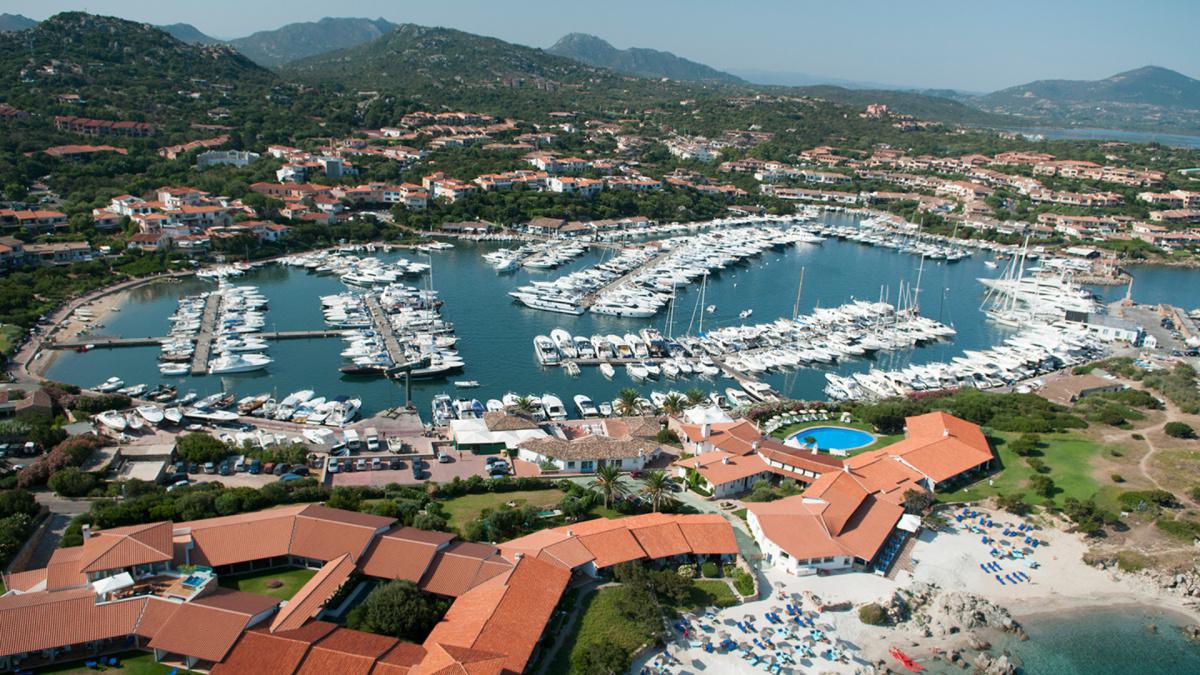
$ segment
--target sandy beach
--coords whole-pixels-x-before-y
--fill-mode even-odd
[[[108,320],[112,313],[118,312],[128,299],[131,289],[126,289],[100,296],[82,304],[67,315],[57,326],[54,332],[49,336],[49,340],[71,340],[84,339],[90,334],[103,334]],[[28,369],[31,375],[42,376],[56,360],[59,350],[51,349],[42,349],[40,357],[31,362]]]
[[[715,630],[705,632],[709,638],[724,632],[762,657],[770,652],[750,644],[765,628],[779,630],[763,616],[772,610],[786,619],[786,603],[802,603],[811,613],[814,595],[824,604],[849,603],[849,609],[816,613],[816,625],[839,644],[852,662],[837,663],[821,657],[818,653],[829,644],[817,643],[818,657],[798,663],[796,667],[831,673],[860,673],[881,662],[898,671],[901,665],[888,652],[895,645],[920,662],[931,665],[939,655],[957,651],[969,661],[982,643],[998,642],[1001,632],[999,626],[955,626],[960,617],[929,613],[935,628],[929,631],[916,620],[883,627],[862,624],[857,611],[861,605],[874,602],[887,606],[896,595],[936,586],[940,595],[972,596],[982,603],[976,615],[988,614],[987,602],[1005,609],[1015,620],[1125,606],[1151,607],[1178,615],[1183,622],[1200,621],[1198,609],[1142,578],[1102,571],[1082,561],[1088,546],[1082,536],[1045,525],[1032,533],[1042,543],[1024,560],[995,560],[989,553],[1003,539],[1005,526],[1016,527],[1020,520],[1011,514],[979,511],[994,521],[986,535],[997,540],[984,545],[981,534],[951,520],[952,530],[924,531],[913,544],[909,560],[890,578],[863,572],[797,577],[766,567],[764,576],[771,589],[768,598],[726,609],[706,623]],[[753,665],[738,652],[709,654],[700,647],[688,646],[678,635],[667,651],[680,662],[671,670],[677,673],[717,672],[746,673],[762,671],[762,665]],[[998,561],[1003,575],[1022,572],[1029,580],[1000,583],[994,571],[984,571],[979,564]],[[735,623],[754,616],[757,633],[742,633]],[[635,666],[654,663],[655,653]]]

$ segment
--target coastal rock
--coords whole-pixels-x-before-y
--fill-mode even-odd
[[[969,633],[967,639],[967,643],[971,650],[982,651],[990,649],[991,645],[988,641],[984,639],[975,633]]]
[[[994,656],[984,653],[980,653],[972,662],[974,672],[984,675],[1014,675],[1016,672],[1016,667],[1010,661],[1006,655]]]
[[[920,613],[913,618],[935,636],[945,636],[976,629],[995,628],[1018,634],[1020,627],[1006,609],[981,597],[959,591],[951,591],[937,594],[934,598],[920,609]]]
[[[1200,625],[1192,624],[1181,627],[1181,629],[1186,637],[1193,642],[1200,642]]]

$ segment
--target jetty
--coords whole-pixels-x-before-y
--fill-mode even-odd
[[[218,314],[222,298],[219,293],[210,293],[206,299],[200,327],[196,340],[196,346],[192,356],[191,375],[202,375],[206,372],[212,345],[214,339]]]
[[[674,251],[668,250],[660,253],[656,256],[643,264],[637,266],[608,283],[584,295],[579,301],[579,305],[586,308],[592,306],[598,297],[608,292],[622,287],[637,275],[647,269],[655,266],[670,256]]]
[[[64,350],[85,348],[92,349],[150,346],[158,346],[167,342],[177,341],[179,338],[171,336],[151,336],[147,337],[92,337],[83,339],[67,340],[58,341],[44,345],[48,348]],[[345,331],[341,329],[316,329],[318,330],[279,331],[256,333],[255,337],[271,340],[304,339],[341,337]],[[210,349],[212,336],[210,334]]]
[[[395,365],[401,365],[407,362],[405,353],[398,340],[391,322],[379,302],[378,297],[374,294],[369,293],[363,296],[371,316],[375,331],[383,338],[385,350]]]

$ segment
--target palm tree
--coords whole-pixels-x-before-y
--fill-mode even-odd
[[[657,512],[661,503],[665,498],[669,499],[669,489],[670,479],[664,471],[660,470],[653,470],[646,473],[642,478],[643,484],[642,493],[650,499],[653,511]]]
[[[611,464],[605,464],[596,470],[594,478],[588,486],[600,490],[604,497],[604,503],[606,510],[609,506],[611,500],[614,496],[627,494],[629,487],[621,481],[621,474],[618,466]]]
[[[630,388],[625,388],[619,392],[615,407],[619,415],[624,416],[632,416],[636,415],[640,412],[641,406],[639,399],[640,395],[636,389]]]
[[[682,412],[685,406],[685,399],[677,393],[672,392],[667,395],[663,401],[662,406],[663,412],[668,415],[676,415]]]
[[[704,401],[706,397],[704,393],[701,389],[693,387],[687,391],[685,395],[689,406],[695,406],[699,405]]]
[[[534,406],[531,398],[527,396],[521,396],[516,399],[515,407],[519,412],[528,413],[534,412]]]

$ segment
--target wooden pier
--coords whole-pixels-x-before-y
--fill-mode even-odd
[[[212,345],[215,335],[217,318],[222,296],[218,293],[211,293],[207,296],[201,322],[200,329],[197,335],[190,371],[192,375],[202,375],[206,373]]]
[[[670,256],[673,251],[664,251],[647,262],[632,269],[611,282],[595,290],[584,295],[580,300],[579,305],[586,308],[592,306],[600,295],[604,293],[621,287],[628,283],[630,279],[645,269],[656,265]]]

